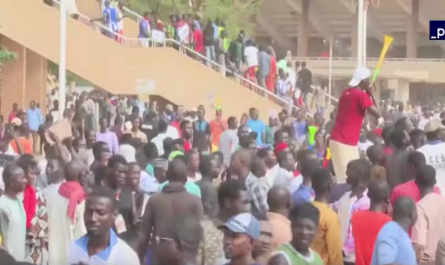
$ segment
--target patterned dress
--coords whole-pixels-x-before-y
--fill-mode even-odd
[[[31,222],[31,227],[27,230],[26,243],[26,256],[25,261],[38,265],[48,265],[48,217],[46,205],[46,201],[42,192],[42,191],[36,188],[36,207],[35,214]]]
[[[216,227],[215,223],[211,220],[202,220],[201,225],[203,229],[203,235],[204,237],[199,247],[197,258],[197,264],[210,265],[219,264],[218,261],[224,256],[223,249],[223,233]]]

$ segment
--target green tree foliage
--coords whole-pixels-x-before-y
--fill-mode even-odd
[[[0,42],[0,67],[5,63],[16,58],[16,54],[12,52],[9,51],[2,46]]]
[[[0,40],[0,67],[5,63],[12,60],[16,59],[17,55],[14,53],[9,51],[5,48],[2,45]]]
[[[170,14],[179,13],[201,14],[203,18],[202,23],[203,27],[208,19],[214,20],[218,18],[226,23],[226,30],[230,38],[235,38],[240,30],[244,30],[248,34],[252,34],[254,27],[254,20],[252,19],[257,12],[262,0],[128,0],[129,7],[140,14],[142,14],[147,11],[154,11],[165,21],[167,21]]]
[[[262,0],[252,0],[248,1],[244,0],[207,0],[203,12],[204,19],[213,19],[219,18],[226,23],[226,31],[229,37],[233,39],[237,36],[240,30],[244,30],[246,34],[252,36],[255,24],[254,19],[253,19],[258,10]]]

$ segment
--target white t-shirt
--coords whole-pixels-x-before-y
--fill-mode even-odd
[[[428,117],[428,119],[424,117],[421,117],[419,121],[418,126],[419,129],[424,130],[424,129],[426,125],[430,120]]]
[[[442,191],[445,187],[445,143],[441,142],[436,144],[426,144],[418,149],[416,151],[423,153],[426,159],[426,164],[433,166],[436,170],[436,176],[437,184]]]
[[[157,148],[158,152],[158,155],[161,156],[164,154],[163,141],[168,137],[172,138],[173,140],[179,138],[179,135],[177,129],[172,126],[168,125],[166,133],[160,133],[150,141],[155,144]]]
[[[280,167],[278,173],[278,174],[274,181],[274,185],[278,185],[288,187],[292,183],[290,182],[294,179],[293,174],[293,172],[292,172]]]
[[[303,177],[301,174],[293,178],[292,179],[289,185],[289,189],[291,193],[293,193],[298,190],[301,185],[303,182]]]
[[[361,142],[359,141],[357,145],[358,149],[359,149],[359,153],[361,154],[365,153],[365,155],[367,150],[370,146],[374,145],[371,141],[367,140],[365,141],[367,142]]]
[[[128,144],[121,144],[119,147],[117,154],[120,155],[122,155],[127,161],[128,162],[136,162],[136,149],[132,146]]]
[[[66,2],[66,8],[67,14],[71,15],[73,14],[77,14],[79,13],[78,10],[76,2],[76,0],[69,0],[67,1]]]
[[[250,46],[245,48],[244,55],[246,58],[247,63],[248,67],[258,66],[258,50],[257,48],[253,46]]]
[[[59,120],[60,120],[60,116],[59,111],[52,111],[51,114],[53,118],[53,121],[56,122]]]
[[[275,180],[280,172],[280,167],[277,163],[275,166],[267,170],[266,175],[267,183],[269,187],[269,188],[273,187]]]
[[[202,178],[202,176],[198,171],[194,177],[190,177],[189,175],[188,180],[188,181],[195,182],[200,181]]]
[[[117,30],[123,30],[123,21],[124,21],[123,17],[123,13],[119,7],[116,7],[116,12],[118,21],[120,18],[120,20],[121,21],[117,22]]]
[[[178,28],[177,31],[178,36],[181,43],[189,43],[189,34],[190,30],[188,24],[186,23],[184,23],[184,25]]]
[[[291,85],[291,86],[293,90],[296,86],[296,74],[294,70],[290,68],[288,68],[288,80]]]

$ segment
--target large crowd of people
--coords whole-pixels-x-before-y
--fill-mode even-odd
[[[111,95],[96,91],[69,94],[66,106],[59,106],[57,88],[48,95],[48,114],[41,113],[39,102],[31,101],[28,108],[14,104],[6,120],[0,116],[0,256],[0,264],[62,265],[66,264],[243,265],[384,265],[445,264],[445,112],[442,104],[424,106],[392,101],[376,102],[368,68],[358,67],[329,119],[324,118],[326,103],[324,84],[314,92],[315,114],[308,115],[307,95],[312,89],[312,74],[304,62],[293,65],[286,60],[277,60],[273,49],[255,45],[242,31],[234,41],[227,40],[224,21],[217,19],[203,24],[199,15],[171,15],[169,23],[164,23],[153,13],[146,12],[140,22],[139,41],[144,47],[155,29],[222,66],[225,74],[239,73],[287,102],[281,111],[271,110],[268,117],[260,117],[255,105],[240,117],[225,117],[222,109],[216,108],[207,113],[202,105],[190,110],[169,104],[160,110],[133,97]],[[108,30],[103,33],[121,43],[125,13],[122,3],[104,1],[103,16],[92,21],[102,21]],[[68,4],[70,14],[77,19],[75,1]]]
[[[59,115],[57,89],[49,93],[49,113],[43,119],[38,103],[32,101],[26,111],[15,104],[7,120],[1,122],[0,157],[2,176],[0,206],[1,263],[46,265],[69,264],[116,264],[297,265],[301,264],[330,265],[443,264],[445,260],[444,200],[445,116],[441,105],[405,108],[405,103],[388,101],[378,104],[373,98],[368,69],[359,67],[338,101],[338,107],[327,121],[318,113],[311,117],[301,110],[271,112],[268,117],[260,117],[254,107],[241,117],[225,117],[221,109],[213,109],[215,120],[208,120],[203,106],[188,110],[180,106],[167,105],[160,111],[131,97],[107,95],[100,92],[74,93],[67,97],[67,105]]]

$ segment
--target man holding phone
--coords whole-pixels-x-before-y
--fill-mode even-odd
[[[349,88],[345,89],[339,99],[337,115],[335,120],[335,124],[331,133],[329,146],[331,153],[331,157],[336,175],[337,181],[342,184],[346,179],[346,172],[348,163],[353,160],[359,159],[359,152],[357,146],[364,117],[367,112],[381,121],[380,112],[372,95],[372,87],[369,80],[372,72],[364,66],[359,66],[355,69],[353,77],[349,83]]]

